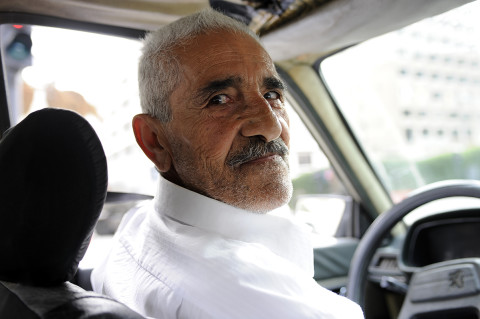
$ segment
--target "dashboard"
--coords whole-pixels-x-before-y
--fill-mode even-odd
[[[480,210],[476,209],[470,209],[431,216],[418,221],[412,225],[407,233],[403,247],[401,262],[408,267],[423,267],[432,264],[445,261],[462,258],[480,257]]]
[[[419,219],[412,223],[405,234],[390,238],[384,246],[379,248],[375,254],[369,267],[369,280],[381,284],[383,278],[392,278],[401,284],[408,284],[410,274],[426,266],[455,259],[480,257],[480,208],[470,208],[433,214]]]

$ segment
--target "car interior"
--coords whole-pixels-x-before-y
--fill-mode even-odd
[[[116,0],[0,0],[0,230],[0,318],[143,318],[117,300],[92,292],[89,275],[106,253],[124,213],[153,196],[158,173],[137,145],[131,129],[131,118],[140,111],[137,82],[137,64],[144,35],[186,15],[211,7],[245,23],[258,34],[288,88],[286,106],[289,112],[291,129],[290,172],[295,191],[289,205],[271,213],[305,223],[311,229],[315,275],[317,283],[360,304],[367,319],[480,318],[480,166],[480,29],[478,0],[223,0]]]

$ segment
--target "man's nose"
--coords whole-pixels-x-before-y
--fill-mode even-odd
[[[241,134],[246,137],[260,136],[267,142],[277,139],[282,134],[282,127],[279,116],[266,99],[261,96],[250,101],[246,108],[245,117],[245,121],[241,130]]]

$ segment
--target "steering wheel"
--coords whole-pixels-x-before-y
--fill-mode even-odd
[[[375,253],[379,247],[384,237],[389,234],[392,228],[406,215],[413,210],[427,203],[440,199],[450,197],[467,197],[480,198],[480,181],[460,180],[435,183],[422,188],[378,217],[371,225],[361,240],[351,261],[347,291],[347,297],[357,303],[364,309],[366,281],[367,283],[368,268]],[[411,307],[406,307],[409,295],[415,289],[419,289],[414,284],[415,276],[427,280],[430,275],[442,275],[441,265],[438,267],[429,267],[421,268],[418,272],[414,273],[407,292],[407,297],[402,308],[399,318],[413,318]],[[461,271],[465,265],[458,262],[458,260],[447,263],[446,275],[450,274],[455,271],[455,266],[461,267],[457,271]],[[478,265],[474,265],[469,268],[468,274],[476,278],[480,278],[480,261]],[[480,290],[477,290],[476,301],[475,311],[478,311],[480,303]],[[430,286],[430,290],[435,289],[435,286]],[[449,303],[441,302],[445,305]],[[476,288],[480,288],[480,284]]]

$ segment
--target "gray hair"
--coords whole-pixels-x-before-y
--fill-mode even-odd
[[[180,76],[181,66],[176,55],[176,49],[195,37],[199,35],[214,31],[225,30],[237,34],[250,36],[261,45],[260,41],[256,34],[252,31],[243,23],[233,19],[211,9],[206,9],[197,13],[182,18],[154,32],[147,34],[144,40],[143,53],[140,59],[139,66],[139,89],[142,112],[161,120],[163,122],[167,122],[171,120],[171,107],[169,104],[169,97],[180,80]]]

